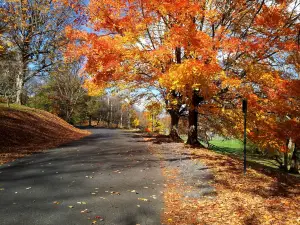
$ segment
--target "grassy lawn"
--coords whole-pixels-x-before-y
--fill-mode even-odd
[[[243,147],[244,149],[243,143],[242,141],[235,139],[231,139],[233,140],[213,140],[209,142],[209,143],[217,148],[215,149],[225,153],[230,153],[239,155],[243,153]],[[250,147],[248,146],[247,146],[248,148]]]
[[[240,158],[243,158],[243,150],[244,146],[242,141],[237,139],[223,140],[218,139],[214,139],[209,142],[212,146],[209,148],[214,151],[222,154],[233,155]],[[262,155],[255,153],[252,152],[253,146],[249,145],[247,145],[247,161],[261,164],[265,166],[278,169],[278,165],[275,160],[270,159]],[[185,135],[180,137],[185,141],[187,140],[187,136]],[[200,142],[205,146],[207,146],[206,143]]]

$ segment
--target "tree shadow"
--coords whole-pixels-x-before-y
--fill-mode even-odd
[[[299,177],[294,176],[280,171],[273,168],[267,168],[259,163],[247,162],[247,166],[255,171],[261,173],[267,177],[256,177],[250,173],[243,176],[243,164],[238,157],[230,155],[225,155],[234,161],[228,160],[222,156],[212,156],[196,154],[201,161],[201,158],[208,160],[213,161],[214,167],[221,168],[225,169],[219,169],[218,173],[228,173],[242,176],[241,179],[246,179],[247,181],[247,176],[250,176],[248,180],[255,183],[266,182],[270,182],[269,177],[272,181],[269,186],[260,185],[259,189],[253,187],[256,185],[245,185],[241,188],[239,186],[239,191],[247,193],[251,192],[260,196],[266,199],[273,197],[293,197],[300,194],[300,181]],[[231,181],[224,178],[225,179],[218,179],[217,182],[222,185],[229,189],[236,190],[236,184]],[[191,157],[194,155],[190,153]]]

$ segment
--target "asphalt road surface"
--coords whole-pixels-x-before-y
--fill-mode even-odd
[[[0,166],[0,225],[83,225],[87,224],[126,225],[159,225],[163,205],[162,200],[163,180],[158,160],[148,151],[146,143],[132,133],[119,130],[107,129],[91,129],[93,134],[83,139],[52,150],[20,159],[14,162]]]

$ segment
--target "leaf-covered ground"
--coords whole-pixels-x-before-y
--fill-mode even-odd
[[[246,175],[243,174],[243,165],[241,160],[224,155],[205,149],[190,149],[179,143],[164,143],[159,145],[155,144],[152,147],[156,154],[160,155],[163,163],[163,173],[166,178],[166,187],[164,193],[165,208],[162,220],[164,224],[178,224],[182,225],[201,224],[242,224],[289,224],[291,225],[300,224],[300,213],[299,209],[300,201],[300,183],[299,178],[261,167],[249,168]],[[205,164],[214,173],[214,178],[211,184],[216,190],[217,196],[205,196],[198,198],[187,198],[182,194],[197,189],[195,186],[191,186],[186,183],[183,176],[174,167],[170,167],[164,162],[163,158],[166,151],[175,151],[190,157],[195,161],[200,161]]]
[[[76,140],[88,135],[89,132],[77,129],[58,117],[50,113],[44,111],[16,105],[13,105],[9,108],[4,105],[0,104],[0,165],[7,162],[15,160],[17,158],[32,154],[36,152],[39,152],[45,149],[52,148],[71,141]]]

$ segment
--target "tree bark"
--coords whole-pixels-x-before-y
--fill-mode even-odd
[[[123,112],[121,108],[120,122],[120,127],[122,130],[123,126]]]
[[[22,105],[22,98],[25,81],[27,65],[28,65],[26,61],[27,60],[21,52],[20,54],[18,54],[17,58],[19,66],[18,67],[18,74],[16,77],[16,104]]]
[[[289,139],[287,139],[286,144],[286,151],[284,153],[284,169],[287,173],[288,171],[288,151]]]
[[[17,104],[21,105],[22,103],[22,96],[24,85],[24,76],[22,68],[21,70],[17,76],[16,81],[16,104]]]
[[[295,145],[292,157],[291,166],[289,172],[299,174],[299,157],[298,153],[299,155],[298,149],[299,151],[298,147],[299,148],[297,144],[295,144]]]
[[[89,126],[92,126],[92,117],[93,116],[89,115]]]
[[[170,135],[169,133],[170,138],[174,141],[178,141],[182,142],[182,140],[179,135],[178,132],[178,126],[180,117],[174,110],[170,110],[167,112],[169,112],[171,119],[171,126]]]
[[[197,107],[202,100],[203,102],[203,97],[199,97],[198,95],[198,91],[196,90],[194,90],[192,96],[190,109],[189,107],[189,114],[188,119],[189,123],[188,136],[187,144],[188,144],[199,147],[205,147],[199,142],[198,137],[198,116]]]
[[[188,133],[188,137],[187,144],[189,144],[195,146],[202,146],[198,139],[198,134],[197,130],[198,128],[197,124],[198,112],[197,113],[196,109],[190,109],[189,112],[188,120],[189,122]]]

